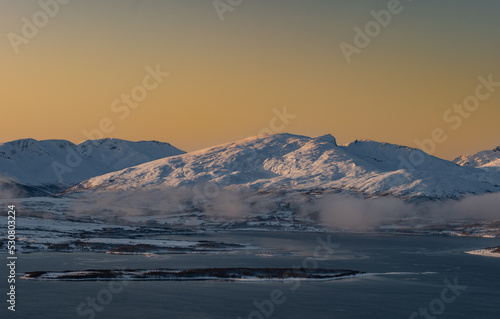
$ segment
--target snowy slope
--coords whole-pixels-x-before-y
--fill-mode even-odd
[[[65,140],[49,140],[39,141],[32,139],[24,139],[0,144],[0,180],[12,179],[21,184],[31,186],[51,186],[68,187],[89,178],[169,156],[185,153],[169,144],[153,141],[133,142],[116,139],[105,139],[85,142],[77,145]]]
[[[492,160],[492,161],[481,166],[479,167],[483,168],[486,168],[491,167],[500,168],[500,158],[499,158],[495,160]]]
[[[453,161],[459,165],[463,166],[480,167],[500,167],[500,146],[492,150],[488,150],[477,153],[473,155],[464,155],[457,158]]]
[[[105,191],[148,189],[165,189],[213,183],[225,188],[234,189],[251,189],[261,191],[292,190],[302,191],[313,190],[319,191],[344,190],[367,195],[380,195],[391,194],[403,197],[456,198],[468,193],[477,194],[500,191],[500,175],[495,175],[476,168],[459,166],[454,163],[428,155],[419,150],[401,146],[370,141],[357,141],[345,146],[338,146],[334,137],[330,135],[315,138],[286,134],[280,134],[264,137],[254,137],[185,154],[158,160],[120,171],[93,178],[74,187],[72,191],[92,190]],[[405,168],[401,165],[402,159],[408,160],[413,152],[425,159],[422,164],[411,168]]]

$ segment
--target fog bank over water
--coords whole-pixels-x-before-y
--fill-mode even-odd
[[[459,200],[448,200],[408,203],[402,199],[389,196],[373,198],[364,198],[341,194],[316,195],[297,193],[289,193],[263,194],[252,191],[238,191],[208,187],[202,188],[181,188],[174,190],[153,190],[143,191],[87,194],[74,200],[71,207],[72,215],[93,215],[99,212],[99,217],[112,220],[133,217],[147,217],[151,219],[173,215],[189,213],[202,213],[206,218],[233,221],[249,219],[264,215],[272,216],[286,211],[296,217],[307,217],[329,227],[351,230],[373,228],[383,225],[388,225],[403,219],[411,222],[412,217],[416,224],[422,218],[428,222],[443,223],[458,221],[473,220],[494,221],[500,218],[500,194],[490,194],[465,197]]]

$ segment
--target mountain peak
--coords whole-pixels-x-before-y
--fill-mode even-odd
[[[326,142],[331,143],[336,146],[337,146],[337,143],[335,137],[330,134],[328,134],[315,138],[316,141],[322,142]]]
[[[462,155],[456,158],[456,159],[452,161],[461,166],[484,167],[498,167],[500,162],[500,146],[499,146],[491,150],[482,151],[472,155]]]
[[[32,144],[38,142],[38,141],[32,138],[27,138],[23,139],[19,139],[7,142],[1,143],[0,146],[8,145],[17,146],[24,146]]]
[[[118,139],[112,139],[88,140],[78,145],[66,140],[38,140],[27,138],[0,144],[0,177],[9,176],[17,180],[20,184],[36,186],[45,185],[56,185],[60,187],[68,187],[86,179],[163,158],[186,153],[166,143],[162,143],[154,141],[146,142],[134,142]]]

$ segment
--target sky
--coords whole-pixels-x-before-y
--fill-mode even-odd
[[[49,139],[66,139],[76,143],[92,138],[110,137],[131,140],[157,140],[170,143],[183,150],[191,151],[256,135],[262,132],[281,133],[286,132],[309,136],[334,135],[340,145],[359,139],[367,139],[422,148],[435,156],[450,159],[465,153],[473,153],[500,145],[500,18],[500,2],[496,0],[459,1],[403,0],[302,0],[56,0],[0,0],[0,88],[1,108],[0,143],[22,138]]]

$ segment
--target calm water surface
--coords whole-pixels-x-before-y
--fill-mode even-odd
[[[500,318],[500,258],[491,258],[464,254],[462,251],[500,245],[498,241],[493,239],[428,236],[399,236],[368,234],[310,234],[259,232],[220,233],[188,238],[248,243],[265,248],[229,254],[164,255],[155,257],[114,255],[98,253],[38,253],[18,255],[18,271],[87,269],[92,268],[185,268],[208,267],[293,267],[305,264],[314,267],[357,270],[369,273],[395,273],[334,281],[293,283],[273,282],[142,282],[115,283],[111,287],[109,282],[50,282],[17,280],[17,313],[6,312],[7,305],[4,301],[0,314],[0,318],[180,318],[312,318],[411,318],[412,313],[431,307],[436,318]],[[447,282],[468,287],[454,294],[451,290],[445,291],[444,300],[442,294]],[[318,239],[336,244],[329,253],[319,244]],[[88,306],[88,298],[96,300],[97,310]],[[6,267],[1,268],[1,277],[6,279]],[[275,255],[255,256],[262,252]],[[7,283],[0,286],[6,291]],[[5,261],[6,255],[0,255]]]

